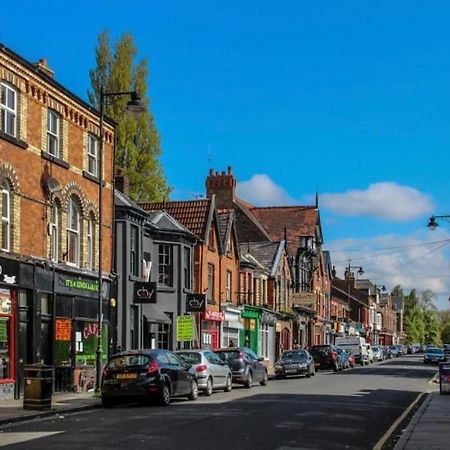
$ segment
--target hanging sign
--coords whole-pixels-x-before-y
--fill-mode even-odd
[[[204,294],[187,294],[186,301],[186,312],[201,312],[206,310],[206,295]]]
[[[134,304],[140,304],[157,303],[157,282],[135,282],[134,285],[134,297],[133,295]]]
[[[0,289],[0,313],[3,314],[11,314],[12,310],[12,304],[10,290],[8,289]]]

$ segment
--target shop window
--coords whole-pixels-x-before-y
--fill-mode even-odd
[[[75,324],[75,347],[76,353],[75,360],[77,366],[95,366],[96,362],[96,354],[98,346],[98,322],[77,321]],[[103,322],[101,331],[102,341],[102,362],[104,365],[107,361],[108,337],[108,322]]]
[[[10,251],[12,246],[11,243],[12,236],[11,229],[11,209],[12,211],[11,202],[11,189],[9,183],[5,180],[1,185],[1,246],[1,250],[8,252]]]
[[[167,286],[173,286],[173,246],[169,244],[159,244],[159,265],[158,282]]]
[[[12,87],[5,83],[0,83],[0,130],[4,133],[9,135],[13,137],[17,137],[17,116],[18,112],[17,103],[17,92]]]
[[[75,266],[79,266],[80,262],[80,209],[76,198],[72,196],[69,201],[68,215],[67,232],[67,263]]]
[[[6,379],[11,378],[11,370],[10,347],[11,342],[10,337],[10,318],[0,317],[0,379]]]
[[[269,328],[268,324],[261,324],[261,355],[265,358],[269,358]]]
[[[157,348],[162,349],[170,349],[171,347],[171,324],[169,323],[160,323],[159,325],[158,323],[157,340]]]

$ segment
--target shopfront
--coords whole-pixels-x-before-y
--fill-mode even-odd
[[[55,296],[54,343],[55,389],[63,391],[67,390],[79,392],[85,392],[95,387],[95,370],[99,331],[98,314],[98,280],[93,277],[83,276],[75,273],[61,272],[55,272]],[[102,364],[106,363],[112,344],[110,339],[111,309],[115,307],[114,302],[110,302],[111,294],[111,280],[104,279],[102,289],[102,326],[101,330],[102,348]]]
[[[220,347],[220,335],[221,323],[224,321],[225,315],[223,312],[213,311],[205,311],[201,314],[200,343],[200,347],[204,349],[210,349],[215,350]]]
[[[19,271],[19,262],[0,258],[0,399],[14,399],[17,379],[16,354],[17,349],[16,328],[17,304],[17,287]]]
[[[256,307],[245,305],[242,314],[242,318],[244,323],[244,327],[241,331],[240,335],[240,339],[241,345],[251,348],[259,356],[260,346],[259,348],[260,328],[260,323],[261,309]]]
[[[223,307],[224,319],[222,323],[221,343],[221,347],[236,346],[241,346],[240,335],[242,329],[243,331],[244,326],[241,320],[241,315],[242,309],[226,305]]]

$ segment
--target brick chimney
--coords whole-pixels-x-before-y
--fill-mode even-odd
[[[129,185],[130,185],[128,177],[127,177],[124,169],[123,168],[119,168],[117,169],[116,170],[115,181],[115,185],[116,189],[123,193],[123,194],[128,196],[129,190]]]
[[[215,193],[217,208],[232,209],[235,198],[236,181],[232,172],[231,166],[228,166],[227,172],[214,172],[211,168],[206,181],[207,198],[211,198]]]

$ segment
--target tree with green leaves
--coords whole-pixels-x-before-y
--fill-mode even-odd
[[[126,103],[130,100],[128,96],[106,97],[105,114],[117,123],[117,133],[115,161],[117,167],[123,168],[130,182],[130,196],[136,201],[159,201],[168,200],[170,189],[167,184],[159,159],[161,153],[160,140],[154,118],[149,108],[150,103],[147,93],[147,84],[148,72],[147,63],[145,59],[135,64],[137,52],[132,35],[125,34],[111,47],[108,32],[104,31],[98,37],[96,52],[96,67],[90,71],[90,75],[92,91],[88,92],[90,102],[98,109],[100,104],[100,92],[102,87],[106,93],[116,92],[137,91],[147,107],[147,112],[136,118],[129,115],[125,112]]]
[[[441,339],[442,343],[446,343],[450,344],[450,309],[447,310],[439,312],[439,317],[441,329]]]

